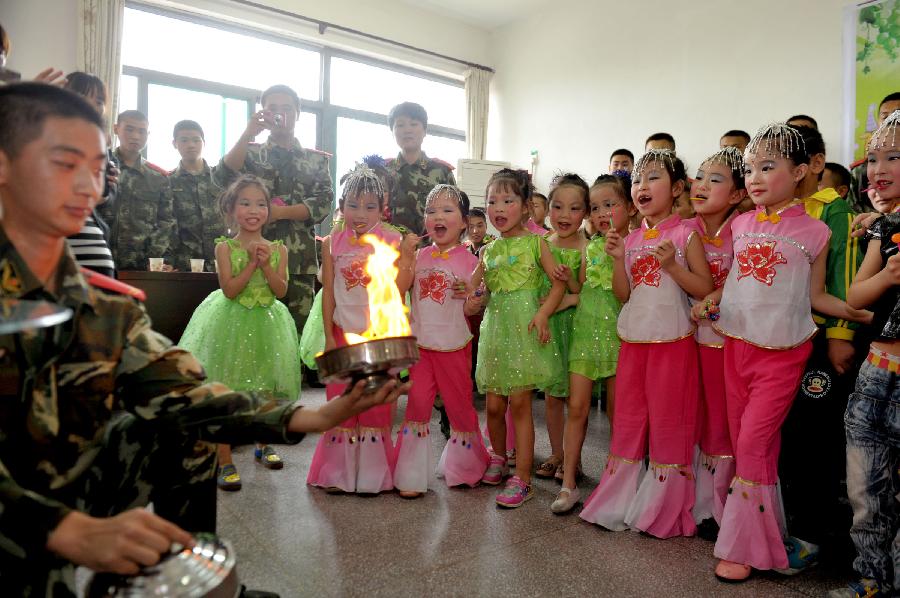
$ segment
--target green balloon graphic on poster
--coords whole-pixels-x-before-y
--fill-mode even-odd
[[[900,62],[897,57],[900,50],[900,0],[884,0],[886,1],[865,5],[859,9],[856,28],[856,95],[855,118],[856,123],[853,142],[854,159],[861,159],[865,154],[866,144],[877,126],[879,104],[884,97],[891,93],[900,91]]]

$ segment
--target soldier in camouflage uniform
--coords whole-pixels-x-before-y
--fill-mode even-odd
[[[173,144],[182,156],[179,165],[170,175],[169,180],[173,201],[173,208],[177,229],[177,244],[172,253],[175,268],[184,271],[190,271],[190,259],[203,258],[205,271],[213,272],[215,264],[215,239],[228,231],[218,205],[218,199],[223,190],[214,180],[212,170],[201,156],[204,143],[204,134],[200,125],[194,121],[186,120],[176,123],[173,132]]]
[[[393,107],[388,118],[388,123],[401,150],[396,159],[389,159],[386,163],[396,180],[395,185],[390,194],[389,204],[392,224],[406,229],[420,235],[424,234],[424,208],[427,195],[438,184],[456,185],[452,165],[437,159],[429,158],[422,150],[422,145],[427,129],[427,114],[422,105],[406,102]]]
[[[294,126],[300,110],[299,96],[288,87],[277,84],[263,92],[261,99],[263,110],[254,113],[242,137],[214,170],[214,180],[225,189],[241,172],[256,175],[264,181],[272,197],[270,221],[263,234],[268,240],[283,240],[288,251],[288,292],[284,299],[295,321],[300,336],[313,302],[318,264],[314,227],[330,215],[333,208],[334,192],[329,166],[330,155],[313,149],[303,148],[294,136]],[[265,128],[271,132],[265,144],[251,143]]]
[[[8,596],[75,596],[74,567],[79,564],[96,571],[130,574],[157,562],[173,542],[191,544],[191,536],[176,524],[192,531],[215,530],[214,442],[298,442],[306,431],[324,430],[373,405],[391,401],[405,388],[391,384],[363,398],[361,385],[317,411],[247,393],[236,393],[217,383],[203,383],[204,371],[195,358],[154,331],[142,306],[133,298],[141,292],[96,273],[89,285],[64,244],[64,237],[78,230],[101,193],[106,144],[98,114],[78,96],[52,86],[27,83],[0,88],[0,197],[4,214],[0,227],[0,299],[46,300],[72,309],[73,319],[53,327],[0,335],[0,586]],[[133,508],[154,501],[155,513]],[[69,168],[56,167],[63,160]]]
[[[134,109],[120,113],[114,129],[120,143],[114,154],[120,163],[119,193],[115,201],[106,202],[96,209],[110,228],[109,243],[117,269],[121,271],[148,269],[148,257],[165,257],[171,264],[175,222],[167,171],[145,160],[140,154],[146,144],[148,135],[148,122],[146,116]]]

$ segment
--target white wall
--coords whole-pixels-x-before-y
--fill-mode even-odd
[[[718,149],[718,137],[731,127],[754,133],[760,125],[803,112],[817,118],[831,156],[840,157],[842,106],[842,23],[845,0],[694,0],[690,1],[642,0],[624,4],[607,0],[560,0],[522,20],[500,29],[493,37],[492,54],[496,70],[487,158],[509,160],[518,165],[530,164],[529,150],[538,149],[540,158],[536,180],[539,188],[547,185],[555,169],[574,170],[590,180],[606,171],[610,151],[623,146],[640,156],[646,136],[664,130],[675,136],[678,151],[692,172],[698,162]]]
[[[74,0],[0,0],[0,21],[10,37],[11,45],[8,67],[21,73],[24,78],[30,78],[46,68],[52,66],[68,72],[76,69],[76,56],[77,44],[75,22],[78,3]]]

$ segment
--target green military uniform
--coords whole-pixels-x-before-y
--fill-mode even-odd
[[[424,233],[424,217],[425,201],[429,192],[438,184],[457,185],[452,172],[453,166],[440,160],[430,158],[423,153],[419,159],[411,164],[406,162],[400,153],[396,159],[386,159],[386,166],[394,175],[395,185],[390,194],[389,205],[391,216],[391,223],[396,226],[401,226],[420,235]]]
[[[280,220],[266,226],[262,234],[269,240],[283,240],[288,251],[288,290],[284,299],[297,326],[299,336],[314,300],[316,275],[318,271],[318,258],[315,240],[315,226],[329,216],[333,208],[334,192],[329,165],[330,154],[302,147],[295,138],[291,148],[286,149],[268,141],[263,144],[249,144],[242,172],[261,177],[274,200],[280,199],[287,205],[304,204],[310,212],[310,218],[304,221]],[[213,171],[213,179],[224,188],[235,179],[237,174],[226,166],[223,159]]]
[[[288,434],[285,425],[299,404],[267,401],[257,395],[233,392],[218,383],[203,384],[204,371],[194,357],[152,330],[146,312],[135,300],[87,285],[68,249],[54,274],[56,291],[51,294],[33,274],[0,228],[0,297],[47,300],[73,309],[74,319],[54,327],[0,336],[0,571],[5,596],[75,596],[74,566],[45,550],[48,536],[73,508],[97,516],[108,516],[152,500],[157,513],[191,531],[213,531],[215,509],[215,449],[212,443],[297,442],[303,434]]]
[[[190,271],[190,259],[201,258],[205,260],[204,269],[208,272],[214,272],[215,254],[215,238],[225,235],[227,228],[218,207],[218,200],[223,190],[213,179],[212,170],[204,160],[203,171],[197,174],[190,173],[180,165],[170,174],[169,179],[173,201],[173,211],[177,229],[177,244],[172,253],[175,267],[182,271]]]
[[[863,159],[850,165],[851,177],[851,182],[849,191],[846,200],[854,211],[858,213],[874,211],[866,191],[868,187],[867,168],[867,161]]]
[[[134,167],[127,166],[117,148],[116,155],[120,162],[119,193],[115,200],[98,206],[97,211],[110,228],[109,243],[117,269],[121,271],[149,269],[148,257],[165,257],[171,264],[175,224],[169,182],[166,172],[141,157]]]

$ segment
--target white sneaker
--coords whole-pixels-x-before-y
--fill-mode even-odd
[[[556,499],[551,505],[551,510],[553,513],[560,514],[566,513],[572,510],[581,500],[581,496],[578,488],[571,489],[564,487],[559,491]]]

